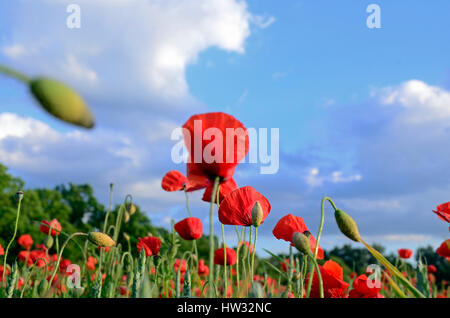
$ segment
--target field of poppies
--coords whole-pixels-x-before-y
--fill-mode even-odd
[[[320,225],[317,234],[313,235],[302,218],[295,211],[280,218],[272,230],[273,236],[289,249],[289,256],[280,256],[266,250],[269,261],[256,256],[259,229],[271,215],[271,205],[267,198],[251,186],[238,187],[233,177],[238,165],[248,154],[250,145],[247,128],[233,116],[222,112],[195,115],[188,119],[182,129],[188,156],[185,175],[178,171],[171,171],[162,177],[161,184],[163,190],[184,192],[186,199],[186,218],[175,221],[167,235],[140,235],[123,231],[128,223],[140,214],[130,194],[117,209],[95,207],[96,228],[84,226],[80,217],[75,217],[63,227],[55,214],[48,219],[33,219],[33,211],[26,215],[27,221],[39,227],[40,231],[32,235],[20,232],[22,205],[40,196],[42,210],[53,208],[54,213],[62,208],[60,194],[68,192],[64,188],[57,193],[46,191],[18,191],[13,198],[5,189],[0,192],[0,214],[2,220],[10,220],[12,231],[4,234],[9,238],[0,247],[0,297],[12,298],[33,297],[94,298],[137,297],[166,298],[196,297],[243,298],[394,298],[448,298],[450,290],[445,280],[436,281],[437,268],[418,255],[415,266],[406,262],[413,252],[407,249],[400,250],[397,258],[392,262],[366,242],[354,219],[338,207],[331,198],[325,196],[320,204]],[[83,99],[70,88],[57,81],[44,78],[31,79],[24,75],[5,67],[0,67],[1,72],[16,78],[29,86],[32,95],[48,113],[66,122],[86,128],[94,127],[94,119]],[[343,236],[357,243],[374,258],[377,264],[369,264],[362,270],[345,275],[342,265],[332,259],[326,259],[326,254],[320,246],[320,240],[324,227],[324,218],[331,212]],[[202,200],[206,202],[205,213],[209,213],[209,231],[204,232],[204,226],[199,218],[192,217],[189,206],[189,196],[194,191],[203,191]],[[448,268],[450,260],[450,239],[446,239],[434,252]],[[450,202],[438,205],[433,212],[444,222],[450,222]],[[237,246],[227,245],[225,231],[236,232]],[[80,223],[81,231],[71,231],[73,223]],[[206,253],[200,253],[199,242],[206,243]],[[214,235],[214,224],[221,225],[221,233]],[[4,177],[0,182],[0,188],[12,177]],[[6,208],[6,202],[13,202],[15,209]],[[70,209],[74,210],[81,201],[76,201]],[[29,211],[38,207],[28,206]]]

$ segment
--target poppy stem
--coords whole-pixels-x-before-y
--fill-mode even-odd
[[[103,232],[106,233],[107,226],[109,215],[112,209],[112,205],[113,195],[114,184],[112,183],[110,183],[110,197],[109,206],[105,216],[104,226],[103,228]]]
[[[216,195],[217,188],[219,184],[220,177],[216,177],[214,181],[212,193],[211,198],[209,216],[210,225],[210,229],[209,246],[210,244],[209,266],[210,270],[209,277],[210,284],[212,284],[214,277],[214,222],[214,206]],[[212,288],[209,288],[208,291],[209,297],[213,297],[213,292]]]
[[[241,237],[240,237],[238,229],[236,225],[235,224],[235,229],[238,239],[238,246],[236,254],[237,255],[236,260],[236,269],[237,287],[237,294],[239,294],[239,281],[240,283],[239,276],[239,254],[241,246]]]
[[[319,229],[316,240],[316,244],[314,249],[313,262],[316,262],[319,246],[319,242],[322,234],[324,223],[324,206],[326,201],[328,201],[332,206],[334,210],[337,210],[337,206],[335,204],[332,200],[332,199],[327,196],[326,196],[322,199],[321,204],[321,217]],[[310,274],[310,278],[308,282],[307,297],[309,297],[312,284],[312,278],[314,274],[315,267],[311,265]]]
[[[323,283],[322,278],[318,264],[315,258],[312,258],[316,270],[318,275],[319,284],[319,288],[320,298],[324,298],[324,296]],[[314,280],[312,279],[314,278],[310,277],[310,281]]]
[[[257,239],[258,227],[255,227],[255,234],[253,250],[252,261],[251,270],[253,271],[251,272],[252,276],[251,275],[252,279],[254,275],[254,265],[256,250]]]
[[[20,213],[21,203],[23,196],[22,195],[18,196],[18,198],[19,200],[17,210],[14,233],[12,238],[7,246],[4,256],[3,271],[2,281],[4,285],[6,283],[5,279],[6,269],[6,265],[8,253],[9,249],[11,245],[14,241],[16,237],[17,234],[18,224]]]
[[[189,205],[189,199],[188,194],[186,190],[186,187],[183,188],[185,194],[186,202],[186,207],[189,217],[192,217]]]
[[[54,277],[55,277],[57,271],[58,271],[63,252],[65,248],[70,240],[77,236],[88,236],[88,234],[80,232],[75,232],[69,236],[63,244],[59,253],[58,258],[56,263],[46,291],[48,292],[50,289],[52,285]]]
[[[251,245],[253,234],[253,228],[254,227],[250,226],[250,233],[248,245],[247,252],[247,263],[248,267],[249,275],[251,274],[251,265],[250,261],[251,253]],[[253,277],[251,277],[251,282],[253,281]]]
[[[25,83],[25,84],[29,84],[31,80],[28,76],[22,73],[5,66],[1,65],[0,66],[0,73],[2,73],[9,76],[17,79]]]

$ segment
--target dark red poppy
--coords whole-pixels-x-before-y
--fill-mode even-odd
[[[1,264],[0,266],[0,282],[2,282],[3,276],[4,268]],[[5,276],[6,276],[10,274],[10,270],[6,267]]]
[[[384,296],[378,293],[381,289],[381,282],[378,282],[370,280],[368,278],[366,275],[362,274],[353,281],[353,288],[349,294],[349,298],[384,298]]]
[[[144,248],[147,257],[148,256],[156,255],[159,253],[161,245],[161,241],[159,238],[151,236],[147,236],[149,237],[140,238],[140,236],[138,239],[137,248],[140,254],[142,248]]]
[[[349,277],[351,278],[349,279],[354,279],[359,275],[355,272],[351,272],[353,273],[350,273]]]
[[[214,263],[217,265],[221,265],[223,266],[225,261],[224,260],[225,257],[224,252],[224,248],[220,248],[215,251],[214,256]],[[236,262],[236,253],[234,249],[228,248],[226,248],[226,255],[227,261],[226,259],[226,264],[231,266],[235,264]]]
[[[67,268],[72,264],[70,260],[66,259],[62,259],[60,263],[60,272],[64,274],[67,272]]]
[[[198,239],[202,236],[203,232],[202,221],[198,218],[193,217],[189,217],[187,218],[182,220],[174,225],[174,227],[178,234],[185,240],[194,240]]]
[[[19,237],[17,241],[19,245],[23,247],[23,248],[27,250],[31,249],[32,245],[33,245],[33,241],[32,237],[28,234],[24,234]]]
[[[438,205],[436,208],[437,209],[432,211],[435,213],[436,213],[441,220],[445,221],[450,223],[450,202],[449,202]]]
[[[450,257],[450,239],[448,239],[444,241],[436,251],[437,254],[443,257],[448,258]]]
[[[399,249],[398,252],[399,257],[403,259],[408,259],[413,255],[413,251],[409,249]]]
[[[19,261],[26,263],[27,266],[31,266],[33,263],[33,261],[31,257],[30,256],[30,252],[27,250],[23,250],[18,253],[18,257]]]
[[[51,236],[58,236],[60,233],[62,229],[61,225],[58,221],[57,219],[54,219],[49,222],[45,220],[44,220],[41,222],[40,231],[45,234],[48,235],[51,227]]]
[[[176,274],[180,269],[180,274],[183,276],[187,269],[187,264],[186,260],[176,259],[174,263],[174,270]]]
[[[198,267],[198,274],[201,276],[208,276],[209,274],[209,268],[205,263],[203,259],[202,258],[199,262]]]
[[[4,250],[1,244],[0,245],[0,256],[4,255]]]
[[[273,234],[277,239],[281,239],[290,242],[293,247],[294,245],[292,239],[294,233],[297,232],[302,233],[309,230],[308,229],[302,218],[291,215],[293,214],[289,214],[280,219],[273,230]],[[316,245],[316,241],[312,234],[309,236],[310,241],[311,249],[313,253]],[[323,249],[319,245],[317,259],[324,259],[324,253]]]
[[[436,273],[437,271],[437,270],[436,266],[432,265],[428,265],[427,268],[427,272],[430,273]]]
[[[171,192],[184,190],[185,186],[187,188],[188,183],[189,183],[187,178],[181,173],[175,170],[169,172],[163,177],[161,185],[163,190]]]
[[[328,261],[322,266],[319,265],[319,269],[322,276],[324,295],[325,298],[340,298],[345,297],[345,292],[348,288],[349,284],[343,281],[343,270],[341,266],[337,263],[331,260]],[[319,298],[320,296],[319,283],[318,276],[316,272],[314,273],[310,297],[315,298]],[[309,274],[307,279],[309,281]]]
[[[263,217],[261,223],[262,224],[272,208],[268,200],[251,186],[244,186],[246,187],[239,188],[233,191],[221,202],[218,214],[219,214],[219,219],[222,224],[231,225],[248,226],[252,226],[252,210],[256,202],[259,202],[263,211]]]

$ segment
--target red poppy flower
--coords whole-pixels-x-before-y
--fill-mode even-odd
[[[23,250],[25,251],[21,251],[18,253],[18,257],[19,261],[20,261],[25,263],[26,261],[27,266],[31,266],[33,263],[33,261],[31,257],[30,256],[30,252],[27,250]]]
[[[201,276],[208,276],[209,274],[209,268],[205,263],[203,259],[202,258],[199,262],[198,267],[198,274]]]
[[[48,257],[44,251],[42,250],[32,250],[29,255],[29,259],[31,260],[31,264],[36,263],[36,266],[41,268],[50,263],[50,261]]]
[[[427,272],[430,273],[436,273],[437,271],[437,270],[436,266],[432,265],[428,265],[427,268]]]
[[[413,251],[409,249],[399,249],[398,252],[399,257],[403,259],[408,259],[413,255]]]
[[[221,112],[207,113],[192,116],[183,126],[184,139],[186,147],[189,152],[189,162],[193,163],[199,168],[199,172],[206,178],[213,180],[218,176],[224,179],[231,178],[237,165],[247,154],[249,147],[249,141],[248,132],[244,125],[232,116]],[[227,138],[227,132],[230,138]]]
[[[64,260],[61,260],[60,265],[60,272],[62,273],[66,273],[68,266],[70,266],[72,264],[70,260],[66,259],[62,259]]]
[[[161,240],[156,237],[150,236],[148,237],[142,238],[138,238],[139,242],[137,244],[137,248],[139,252],[140,253],[143,247],[145,250],[146,256],[158,255],[161,245]]]
[[[32,237],[28,234],[24,234],[19,237],[17,241],[19,245],[23,247],[23,248],[27,250],[31,249],[32,245],[33,245],[33,241]]]
[[[58,221],[57,219],[54,219],[49,222],[45,220],[44,220],[41,222],[40,231],[45,234],[48,235],[51,227],[51,236],[58,236],[60,233],[62,229],[61,225]]]
[[[351,272],[353,273],[350,273],[349,277],[351,278],[349,279],[354,279],[359,275],[355,272]]]
[[[328,261],[322,266],[319,265],[319,269],[322,276],[324,293],[324,298],[341,298],[345,296],[345,292],[349,285],[349,284],[343,281],[343,270],[341,266],[337,263],[331,260]],[[310,297],[315,298],[319,298],[320,296],[318,275],[315,271],[314,273]],[[308,279],[309,281],[309,274]]]
[[[22,277],[20,277],[17,283],[17,289],[21,289],[21,288],[24,284],[24,278]]]
[[[353,284],[353,288],[350,292],[349,295],[350,298],[384,298],[384,296],[378,293],[381,289],[381,282],[370,281],[366,275],[362,274],[354,280]]]
[[[186,260],[176,259],[174,263],[174,270],[176,274],[178,272],[178,268],[180,270],[180,274],[183,276],[187,269],[187,264]]]
[[[448,258],[450,257],[450,239],[448,239],[444,241],[436,251],[437,254],[443,257]]]
[[[294,233],[297,232],[302,233],[309,230],[301,217],[297,217],[292,215],[293,214],[289,214],[280,219],[273,230],[273,234],[277,239],[281,239],[290,242],[293,247],[294,245],[292,239]],[[312,234],[309,236],[310,241],[311,249],[313,253],[316,245],[316,241]],[[324,259],[324,253],[323,249],[319,245],[317,259]]]
[[[4,268],[1,264],[0,266],[0,282],[2,282],[3,276]],[[6,276],[10,274],[10,270],[7,268],[6,267],[6,272],[5,274]]]
[[[230,266],[234,265],[236,262],[236,253],[234,249],[228,248],[226,248],[226,255],[227,261],[226,259],[226,264]],[[217,265],[224,265],[224,259],[225,257],[224,252],[224,248],[220,248],[215,251],[214,256],[214,263]]]
[[[436,208],[437,209],[432,211],[437,214],[440,219],[447,222],[450,222],[450,202],[449,202],[438,205]]]
[[[91,256],[89,256],[87,261],[86,264],[86,269],[90,271],[91,271],[95,270],[95,266],[97,263],[98,262],[96,258]]]
[[[0,256],[4,255],[4,250],[1,244],[0,245]]]
[[[257,200],[260,204],[263,211],[263,217],[261,223],[262,224],[269,213],[271,209],[271,205],[267,199],[253,188],[250,186],[244,186],[246,187],[239,188],[231,192],[222,202],[219,209],[219,219],[222,224],[231,225],[250,226],[253,224],[252,219],[252,210]]]
[[[188,179],[181,173],[175,170],[169,172],[163,177],[161,185],[163,190],[171,192],[184,190],[183,189],[188,186]]]
[[[203,232],[202,221],[198,218],[193,217],[189,217],[175,224],[174,227],[178,234],[185,240],[194,240],[198,239],[202,236]]]

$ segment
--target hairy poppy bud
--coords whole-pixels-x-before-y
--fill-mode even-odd
[[[40,77],[30,81],[30,88],[31,92],[45,110],[54,116],[66,122],[87,128],[92,128],[94,125],[94,118],[81,96],[68,86],[58,81],[48,78]]]
[[[293,235],[292,240],[294,244],[295,247],[301,252],[306,255],[311,256],[311,250],[310,241],[308,237],[304,234],[303,233],[295,232]]]
[[[354,241],[359,242],[361,241],[361,239],[357,225],[355,221],[346,213],[341,210],[337,209],[336,211],[335,209],[335,218],[338,226],[340,230],[343,234],[349,238]]]
[[[129,241],[130,240],[130,236],[126,233],[123,233],[123,236],[126,241]]]
[[[129,215],[133,215],[136,211],[136,208],[134,204],[133,203],[129,203],[131,204],[128,204],[127,209],[127,213],[128,211]]]
[[[49,249],[53,246],[54,240],[52,236],[46,236],[44,239],[43,243],[47,249]]]
[[[101,232],[90,232],[88,235],[88,239],[94,244],[101,247],[111,247],[115,246],[115,242],[108,235]]]
[[[130,215],[126,210],[123,217],[124,222],[127,223],[128,223],[130,219]]]
[[[41,298],[42,297],[43,297],[48,287],[49,283],[46,279],[42,279],[44,280],[41,280],[38,286],[38,292]]]
[[[253,226],[258,227],[261,223],[264,216],[263,210],[259,201],[256,201],[256,202],[253,207],[251,213]]]

